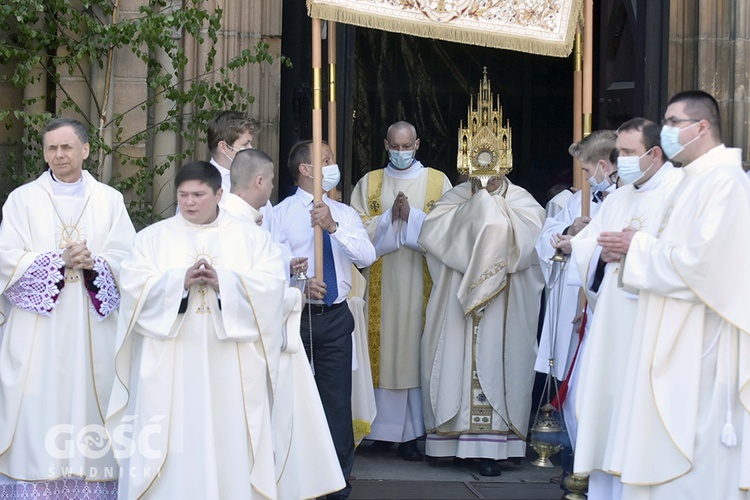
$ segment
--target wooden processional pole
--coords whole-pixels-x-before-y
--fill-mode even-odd
[[[313,130],[312,151],[314,174],[314,186],[313,193],[315,202],[321,201],[323,192],[322,187],[322,71],[321,48],[321,19],[312,18],[312,55],[313,77],[313,95],[312,126]],[[314,275],[317,280],[323,281],[323,235],[321,226],[314,226],[314,250],[315,264]]]
[[[336,22],[327,21],[327,36],[329,92],[328,99],[328,143],[333,153],[334,158],[338,158],[337,147],[337,140],[336,87],[336,46],[337,42],[336,37]]]
[[[583,49],[583,77],[582,92],[583,96],[582,105],[583,138],[588,137],[592,132],[593,85],[593,0],[584,0],[584,20]],[[589,216],[591,198],[590,185],[586,182],[582,182],[582,216]]]
[[[583,137],[583,115],[582,100],[583,96],[582,92],[583,78],[582,71],[583,67],[582,40],[581,23],[579,22],[574,41],[574,70],[573,91],[574,95],[573,104],[574,108],[573,121],[573,143],[579,142]],[[585,180],[582,175],[581,164],[575,157],[573,160],[574,165],[573,186],[580,190]]]

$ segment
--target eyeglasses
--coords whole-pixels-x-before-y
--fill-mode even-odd
[[[700,119],[684,118],[680,118],[670,117],[665,119],[661,121],[662,126],[667,125],[673,127],[680,123],[689,122],[695,123],[700,121]]]

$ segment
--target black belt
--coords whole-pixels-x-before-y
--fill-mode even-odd
[[[338,303],[328,306],[324,304],[307,304],[303,309],[303,313],[310,313],[314,315],[321,315],[327,312],[332,311],[346,304],[345,300]]]

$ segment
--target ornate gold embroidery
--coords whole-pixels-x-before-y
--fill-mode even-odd
[[[372,377],[374,387],[380,387],[380,362],[381,352],[380,348],[382,279],[382,259],[378,259],[369,269],[369,289],[367,302],[368,312],[368,338]],[[382,196],[383,169],[370,172],[368,178],[368,191],[367,195],[370,212],[367,216],[363,217],[364,221],[382,214],[381,200]],[[429,168],[424,208],[425,213],[429,213],[442,195],[443,176],[442,172]],[[432,281],[426,262],[423,258],[423,321],[432,287]]]
[[[73,223],[62,223],[59,229],[60,233],[60,238],[58,242],[58,248],[65,249],[69,244],[81,242],[86,239],[81,230]]]
[[[207,302],[206,297],[207,293],[207,289],[206,285],[200,285],[198,291],[201,297],[201,301],[200,305],[196,311],[199,314],[212,314],[210,307]]]
[[[490,269],[484,271],[480,276],[478,280],[470,284],[467,289],[467,293],[469,293],[479,286],[484,282],[497,274],[501,271],[506,267],[506,261],[499,261],[493,265]]]
[[[479,325],[482,317],[482,313],[472,314],[472,367],[471,390],[470,417],[470,432],[479,433],[491,432],[492,428],[492,407],[483,390],[480,383],[477,372],[476,359],[476,350],[478,331]]]

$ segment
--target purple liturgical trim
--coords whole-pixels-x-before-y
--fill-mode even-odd
[[[20,278],[4,292],[7,299],[15,306],[24,310],[49,316],[56,305],[56,301],[64,285],[63,274],[64,262],[59,252],[46,252],[38,256]]]

